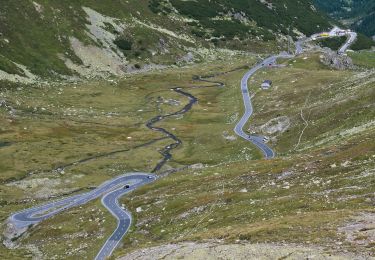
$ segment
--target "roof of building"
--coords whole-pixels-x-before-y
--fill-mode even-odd
[[[270,80],[263,80],[265,81],[261,84],[267,84],[271,85],[272,83],[272,81]]]

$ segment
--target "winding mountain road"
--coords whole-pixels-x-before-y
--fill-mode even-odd
[[[157,176],[146,173],[127,173],[104,183],[95,189],[89,192],[68,197],[61,200],[38,206],[15,213],[10,218],[11,223],[17,228],[20,229],[26,228],[31,225],[36,224],[65,210],[85,204],[103,195],[102,203],[118,221],[118,226],[111,236],[106,242],[95,259],[104,259],[111,255],[111,254],[128,230],[132,221],[131,214],[126,210],[121,208],[118,203],[118,199],[125,194],[128,193],[137,188],[143,186],[156,180]]]
[[[235,127],[234,130],[236,134],[246,140],[251,142],[261,150],[266,159],[270,159],[275,157],[275,153],[264,141],[262,137],[248,134],[244,131],[245,124],[247,123],[253,113],[253,108],[250,94],[248,88],[248,82],[251,77],[259,70],[263,68],[275,65],[277,58],[290,58],[294,55],[285,54],[281,54],[269,57],[265,59],[261,62],[256,65],[247,72],[243,77],[241,81],[241,90],[243,99],[244,107],[244,113],[242,117]]]
[[[342,37],[347,37],[347,41],[341,46],[337,52],[339,53],[337,54],[344,54],[349,48],[356,40],[358,36],[359,35],[355,32],[350,30],[344,30],[338,27],[334,27],[331,31],[327,32],[318,33],[314,34],[309,37],[305,37],[300,39],[295,43],[296,49],[295,54],[298,55],[302,53],[303,51],[303,44],[306,42],[314,41],[316,40],[329,38]]]
[[[155,124],[167,118],[184,114],[191,110],[193,106],[198,100],[198,99],[181,88],[177,87],[170,89],[173,91],[188,98],[189,102],[181,109],[176,112],[168,114],[156,116],[146,122],[146,127],[154,131],[162,133],[165,137],[158,139],[133,147],[133,149],[146,146],[159,140],[171,139],[175,142],[168,145],[160,152],[163,157],[157,164],[151,173],[128,173],[105,182],[95,189],[89,192],[76,195],[21,211],[14,214],[9,217],[9,223],[22,234],[31,226],[71,208],[86,204],[92,200],[102,197],[101,202],[106,208],[117,220],[117,228],[107,240],[95,258],[97,260],[103,260],[109,257],[130,228],[132,221],[131,213],[120,207],[118,202],[119,198],[135,189],[152,182],[156,180],[157,176],[153,174],[161,169],[166,162],[172,158],[171,151],[181,145],[182,141],[172,133],[161,127],[156,127]],[[62,169],[101,157],[120,152],[128,151],[127,148],[122,150],[114,151],[106,154],[94,156],[61,166]],[[211,81],[207,79],[212,75],[205,77],[199,77],[195,76],[193,80],[209,83],[211,84],[190,88],[220,87],[224,86],[224,83]]]
[[[286,53],[281,53],[278,55],[271,56],[265,59],[257,64],[246,73],[243,77],[241,81],[241,90],[243,98],[244,108],[244,113],[242,117],[235,127],[234,130],[236,134],[244,139],[253,143],[263,154],[266,159],[270,159],[275,157],[275,153],[264,141],[263,136],[249,135],[243,130],[246,124],[250,118],[253,113],[253,108],[249,91],[248,84],[249,79],[260,69],[272,66],[276,64],[278,58],[292,58],[298,55],[303,53],[303,43],[309,41],[315,40],[319,38],[324,38],[339,37],[348,36],[348,38],[344,45],[339,49],[338,53],[341,54],[345,52],[355,41],[357,37],[357,33],[350,31],[345,31],[335,26],[330,32],[326,33],[321,33],[315,34],[307,38],[306,37],[298,40],[295,44],[296,49],[295,51],[295,55]],[[320,36],[322,35],[327,35],[324,37]]]
[[[109,181],[105,182],[93,190],[89,192],[84,193],[65,198],[64,199],[45,204],[21,211],[14,214],[10,217],[12,221],[17,227],[21,228],[28,225],[38,223],[41,221],[51,217],[67,209],[85,204],[90,201],[99,197],[106,193],[118,190],[124,191],[126,193],[138,187],[142,186],[155,180],[157,176],[147,173],[128,173],[117,177]],[[129,185],[130,188],[124,189],[124,185]]]
[[[102,197],[102,203],[108,210],[118,221],[117,227],[110,237],[107,240],[97,255],[95,259],[100,260],[105,259],[110,256],[121,240],[125,235],[131,226],[132,220],[131,213],[121,208],[118,201],[120,197],[139,187],[147,184],[152,182],[156,180],[156,176],[147,174],[140,174],[136,173],[134,176],[138,182],[132,185],[127,188],[122,187],[106,194],[106,195]]]
[[[347,41],[345,43],[338,51],[339,54],[345,53],[350,46],[356,41],[357,37],[357,33],[355,32],[349,32],[349,37]]]
[[[107,240],[95,258],[97,260],[103,260],[109,257],[130,228],[132,221],[131,213],[120,206],[118,201],[120,197],[140,187],[155,181],[158,177],[151,173],[128,173],[105,182],[96,188],[86,193],[79,194],[21,211],[14,214],[9,217],[9,222],[17,229],[21,230],[38,223],[68,209],[85,204],[102,196],[102,203],[117,220],[118,222],[117,228]],[[275,153],[264,141],[262,136],[250,135],[246,134],[244,130],[245,125],[253,113],[253,108],[248,88],[248,81],[257,71],[263,68],[275,65],[278,58],[292,58],[296,56],[286,53],[282,53],[267,58],[250,69],[243,77],[241,81],[241,90],[245,109],[244,114],[233,130],[236,134],[246,140],[251,142],[259,148],[267,159],[275,157]],[[174,135],[163,128],[154,126],[158,122],[166,118],[183,114],[189,111],[198,99],[181,88],[173,88],[172,90],[179,94],[183,95],[189,99],[189,103],[180,110],[174,113],[156,116],[148,121],[145,125],[151,130],[161,132],[168,138],[174,140],[174,143],[167,146],[162,150],[163,159],[155,166],[153,172],[158,171],[172,156],[169,152],[182,144],[181,140]],[[347,41],[339,50],[345,52],[356,39],[356,33],[351,33]],[[296,55],[303,52],[303,43],[311,39],[311,37],[300,40],[296,42]],[[195,80],[214,83],[209,86],[200,86],[197,88],[206,87],[223,86],[222,82],[213,82],[199,77]],[[89,158],[79,161],[85,162],[94,158]]]

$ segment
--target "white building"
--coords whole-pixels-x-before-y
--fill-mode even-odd
[[[269,89],[272,85],[272,81],[270,80],[266,80],[261,84],[261,88],[264,89]]]

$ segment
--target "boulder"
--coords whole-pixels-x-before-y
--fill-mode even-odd
[[[323,48],[324,52],[323,55],[321,55],[320,59],[322,63],[335,69],[340,70],[353,69],[354,67],[352,59],[346,55],[340,55],[328,48]]]

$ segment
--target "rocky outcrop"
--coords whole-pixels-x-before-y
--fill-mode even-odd
[[[139,250],[120,258],[122,260],[130,260],[140,259],[144,260],[151,259],[230,259],[355,259],[366,259],[359,256],[355,256],[350,254],[342,255],[333,255],[324,251],[322,248],[316,247],[311,247],[289,244],[278,245],[274,244],[251,244],[247,243],[229,244],[225,244],[217,242],[208,242],[206,243],[187,243],[171,244],[155,247]]]
[[[255,129],[248,129],[252,132],[260,132],[266,135],[272,135],[284,133],[290,126],[290,119],[286,116],[280,116],[270,120],[266,123],[260,126]]]
[[[187,63],[195,61],[194,60],[194,56],[192,52],[188,52],[187,54],[182,57],[177,61],[182,62],[183,62]]]
[[[355,68],[354,67],[352,59],[346,55],[340,55],[328,48],[324,48],[324,53],[320,57],[321,62],[326,65],[331,67],[332,68],[340,70],[351,69]]]
[[[18,246],[17,241],[18,238],[27,231],[29,227],[28,226],[18,227],[8,219],[6,226],[3,233],[3,245],[8,248],[12,249],[17,247]]]
[[[11,117],[15,117],[16,115],[16,111],[6,100],[0,99],[0,108],[5,108],[8,112]]]
[[[363,212],[358,215],[353,217],[353,219],[344,226],[339,228],[338,231],[345,236],[347,242],[354,246],[364,246],[369,247],[374,246],[375,240],[375,212]],[[375,198],[372,202],[370,198],[368,203],[375,203]]]

